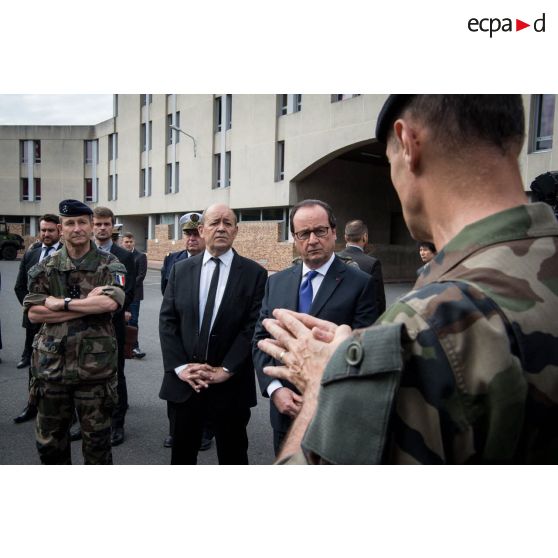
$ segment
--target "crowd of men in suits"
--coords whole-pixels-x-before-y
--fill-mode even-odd
[[[169,434],[164,441],[164,447],[171,447],[171,464],[196,464],[198,451],[207,449],[215,436],[219,464],[248,464],[248,439],[246,430],[252,407],[256,405],[256,376],[263,396],[270,398],[270,415],[276,454],[302,403],[302,396],[293,384],[270,379],[263,371],[264,367],[277,362],[257,348],[257,341],[268,336],[261,323],[277,308],[288,308],[356,328],[370,326],[385,309],[385,295],[380,261],[363,253],[369,241],[366,225],[361,221],[350,221],[345,230],[346,249],[337,255],[334,251],[337,235],[336,220],[331,207],[321,200],[303,200],[291,212],[291,230],[299,257],[291,267],[268,277],[266,270],[257,263],[238,254],[232,247],[238,231],[236,215],[227,205],[219,204],[208,207],[203,214],[190,212],[180,219],[185,249],[167,255],[161,269],[161,290],[164,296],[160,312],[159,330],[164,366],[164,374],[159,396],[167,402]],[[148,257],[136,249],[133,234],[124,233],[120,247],[115,232],[115,217],[110,209],[98,206],[93,212],[93,239],[98,249],[111,253],[126,267],[125,302],[112,316],[118,348],[117,382],[118,400],[112,419],[111,445],[124,442],[124,425],[128,402],[125,373],[124,345],[126,324],[137,328]],[[28,273],[33,266],[61,247],[59,216],[47,214],[40,219],[39,240],[23,255],[15,288],[21,303],[28,292]],[[31,323],[24,313],[23,326],[26,331],[25,345],[18,368],[29,368],[33,341],[41,324]],[[34,418],[38,409],[29,401],[21,414],[13,420],[17,423]],[[80,423],[76,421],[70,432],[72,441],[81,438]],[[137,342],[131,352],[136,359],[145,357]]]

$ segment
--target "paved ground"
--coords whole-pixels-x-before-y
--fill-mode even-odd
[[[115,464],[168,464],[170,460],[170,450],[163,448],[162,443],[168,428],[165,402],[158,398],[162,369],[162,360],[158,337],[158,314],[161,302],[159,270],[149,269],[145,284],[145,299],[142,303],[140,318],[140,345],[147,355],[143,360],[126,360],[126,373],[130,407],[126,420],[126,438],[124,444],[113,449],[113,455]],[[24,330],[21,326],[21,308],[13,291],[19,263],[0,260],[0,272],[2,276],[2,290],[0,294],[0,319],[2,326],[3,348],[0,352],[1,361],[0,368],[0,464],[39,464],[34,442],[34,422],[15,425],[12,420],[22,409],[26,400],[27,370],[17,370],[15,365],[19,359],[23,345]],[[250,443],[249,458],[251,464],[269,464],[273,461],[272,435],[269,419],[268,401],[261,398],[257,407],[253,408],[248,430]],[[410,284],[393,284],[386,287],[388,303],[410,289]],[[199,464],[217,464],[215,448],[199,454]],[[77,442],[72,444],[72,458],[74,463],[82,463],[81,444]]]

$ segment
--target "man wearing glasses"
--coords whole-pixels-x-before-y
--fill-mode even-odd
[[[347,265],[335,255],[336,221],[331,206],[320,200],[304,200],[295,205],[291,212],[290,224],[296,248],[301,257],[301,262],[269,277],[258,322],[255,331],[253,349],[253,358],[262,395],[271,399],[270,414],[274,437],[274,450],[278,453],[282,442],[293,420],[297,416],[302,404],[302,396],[292,383],[271,378],[263,373],[264,366],[276,366],[278,362],[257,348],[257,342],[269,336],[262,324],[262,320],[271,317],[274,308],[288,308],[330,321],[338,325],[345,324],[355,328],[367,327],[373,323],[379,315],[376,299],[375,283],[371,276],[355,267]]]

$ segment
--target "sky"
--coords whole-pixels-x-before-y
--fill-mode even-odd
[[[97,124],[113,116],[113,96],[97,94],[64,94],[60,95],[46,94],[0,94],[0,125],[92,125]]]

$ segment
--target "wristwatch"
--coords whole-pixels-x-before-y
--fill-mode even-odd
[[[68,311],[70,310],[68,304],[69,306],[69,302],[73,299],[69,297],[65,297],[67,298],[64,298],[64,311]]]

